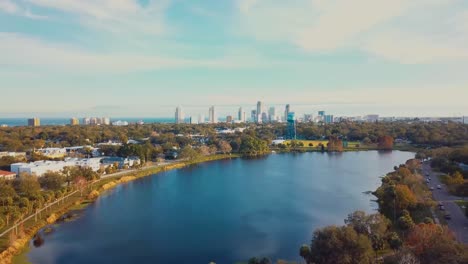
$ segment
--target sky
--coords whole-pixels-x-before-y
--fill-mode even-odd
[[[208,114],[208,107],[215,104],[219,115],[234,114],[241,105],[248,113],[260,99],[266,106],[276,106],[281,113],[287,103],[298,113],[316,113],[319,109],[338,116],[377,114],[384,116],[455,116],[468,115],[468,1],[460,0],[198,0],[0,0],[0,117],[61,117],[95,115],[127,117],[173,117],[176,106],[181,105],[187,115]]]

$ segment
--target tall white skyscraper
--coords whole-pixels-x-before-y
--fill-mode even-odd
[[[276,108],[274,107],[270,107],[268,113],[268,117],[270,122],[273,122],[277,120]]]
[[[242,107],[240,107],[238,113],[238,120],[243,123],[246,122],[246,113],[244,112]]]
[[[289,113],[291,112],[290,106],[288,103],[285,108],[285,112],[284,121],[286,122],[288,118]]]
[[[179,106],[176,108],[175,117],[175,123],[178,124],[184,123],[184,116],[183,111],[181,106]]]
[[[217,116],[215,111],[215,107],[213,106],[212,105],[209,109],[209,122],[212,123],[217,123]]]
[[[201,114],[198,116],[198,123],[200,124],[204,124],[205,122],[205,116]]]
[[[257,114],[255,122],[257,123],[261,123],[262,119],[263,109],[263,105],[261,101],[258,101],[257,104],[256,114]]]

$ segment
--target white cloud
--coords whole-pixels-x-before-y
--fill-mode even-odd
[[[32,19],[48,19],[46,18],[48,17],[35,14],[34,15],[31,11],[16,4],[10,0],[0,0],[0,11],[13,15],[17,15],[25,17]]]
[[[191,59],[168,57],[157,54],[139,53],[136,51],[129,53],[95,53],[84,50],[68,45],[52,43],[18,34],[12,33],[0,33],[0,66],[6,67],[19,66],[25,71],[29,67],[35,70],[43,70],[52,69],[69,73],[88,74],[93,74],[102,72],[113,73],[133,72],[147,70],[152,70],[174,68],[237,68],[255,67],[267,63],[256,57],[242,57],[229,55],[211,59]]]
[[[146,6],[142,6],[135,0],[43,0],[25,0],[31,4],[45,8],[55,9],[67,13],[75,15],[79,18],[79,22],[86,26],[99,30],[104,30],[116,33],[128,32],[158,35],[163,33],[167,33],[167,29],[164,20],[164,13],[166,9],[170,4],[170,0],[152,1]]]
[[[253,1],[239,0],[238,5],[241,25],[243,32],[249,34],[259,40],[283,42],[295,45],[302,50],[313,53],[332,53],[341,49],[361,51],[386,59],[406,63],[422,63],[465,59],[468,52],[468,13],[467,6],[458,0],[357,0],[353,1],[345,0],[298,0],[294,1],[260,0]],[[433,28],[437,28],[439,32],[434,32]]]

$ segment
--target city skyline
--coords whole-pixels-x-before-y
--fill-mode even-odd
[[[0,5],[0,73],[3,102],[0,106],[0,116],[13,117],[119,116],[124,117],[173,117],[173,105],[184,105],[187,112],[213,104],[218,108],[220,116],[235,112],[229,107],[249,106],[257,100],[276,106],[288,103],[304,109],[325,109],[338,115],[363,115],[376,112],[384,116],[468,116],[468,77],[465,72],[468,67],[468,15],[468,2],[459,0],[409,1],[359,0],[352,3],[348,1],[299,0],[294,2],[257,0],[240,0],[192,3],[169,0],[78,1],[64,0],[1,0]]]

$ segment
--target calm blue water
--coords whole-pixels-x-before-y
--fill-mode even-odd
[[[403,163],[408,159],[415,157],[413,153],[395,151],[383,153],[375,151],[336,154],[316,153],[270,155],[262,159],[249,160],[239,159],[212,162],[148,177],[120,186],[98,199],[96,203],[85,209],[81,217],[75,221],[58,225],[55,232],[45,237],[45,244],[38,248],[31,247],[28,257],[34,263],[181,263],[233,263],[248,259],[253,256],[267,256],[273,259],[299,260],[298,251],[301,244],[309,243],[314,229],[332,224],[343,224],[343,219],[354,210],[375,211],[376,205],[370,200],[374,197],[362,193],[376,188],[380,183],[379,177],[392,170],[393,166]]]
[[[119,120],[126,121],[130,123],[136,123],[141,120],[147,124],[152,123],[174,123],[174,118],[111,118],[111,122],[117,121]],[[40,118],[41,126],[48,125],[70,125],[70,118]],[[0,125],[4,124],[10,126],[27,126],[27,122],[28,118],[0,118]],[[80,118],[79,121],[82,122],[82,118]]]

